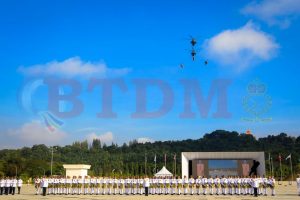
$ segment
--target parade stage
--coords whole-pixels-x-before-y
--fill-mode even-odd
[[[193,176],[195,178],[199,176],[212,177],[218,176],[219,177],[224,175],[225,177],[230,176],[238,176],[242,177],[244,176],[248,176],[251,169],[256,168],[257,175],[261,176],[265,175],[265,161],[264,152],[181,152],[182,166],[182,177],[186,176],[187,177]]]

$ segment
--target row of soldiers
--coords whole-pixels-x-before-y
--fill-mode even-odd
[[[195,179],[192,177],[188,178],[174,177],[157,178],[135,177],[120,178],[112,177],[87,177],[89,176],[81,177],[82,176],[76,177],[66,177],[35,178],[36,195],[40,193],[41,183],[46,184],[48,189],[48,194],[52,194],[56,195],[63,194],[73,194],[71,195],[79,194],[90,195],[97,194],[125,194],[129,195],[144,194],[146,189],[152,195],[156,194],[160,195],[165,194],[178,195],[182,194],[199,195],[201,194],[206,195],[253,195],[254,191],[254,183],[259,183],[258,194],[267,195],[267,190],[271,189],[271,195],[275,195],[275,179],[272,177],[252,177],[254,178],[246,177],[217,177],[213,178],[199,177]]]
[[[23,180],[21,178],[13,177],[0,177],[0,195],[6,194],[5,195],[11,194],[14,195],[16,191],[16,187],[18,190],[18,194],[20,194],[21,188],[23,184]]]

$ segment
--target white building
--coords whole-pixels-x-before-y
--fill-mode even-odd
[[[74,177],[73,176],[79,177],[79,176],[83,177],[88,175],[88,170],[90,169],[91,165],[77,164],[64,164],[63,166],[66,172],[66,176]]]

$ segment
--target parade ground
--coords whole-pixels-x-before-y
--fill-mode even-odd
[[[7,195],[0,196],[2,200],[3,199],[16,199],[21,200],[42,199],[54,199],[58,200],[67,199],[93,199],[108,200],[112,199],[121,200],[138,200],[143,199],[143,200],[147,199],[152,200],[156,199],[169,200],[186,200],[193,199],[198,200],[223,199],[240,199],[244,200],[253,199],[262,199],[262,200],[266,199],[291,200],[295,199],[295,200],[300,198],[297,194],[296,182],[291,187],[288,182],[284,182],[280,185],[276,185],[276,196],[261,196],[257,197],[249,196],[234,196],[226,195],[228,196],[206,195],[207,196],[201,195],[151,195],[147,196],[141,195],[53,195],[43,196],[33,194],[35,193],[34,186],[30,185],[29,186],[25,185],[23,186],[21,194],[11,195],[5,196]]]

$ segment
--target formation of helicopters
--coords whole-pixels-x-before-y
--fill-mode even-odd
[[[191,36],[190,39],[190,44],[191,46],[190,53],[192,61],[195,62],[197,53],[196,47],[197,43],[197,39],[196,38]],[[208,64],[208,60],[206,58],[204,61],[204,65],[207,65]],[[180,64],[180,68],[184,68],[184,64]]]

